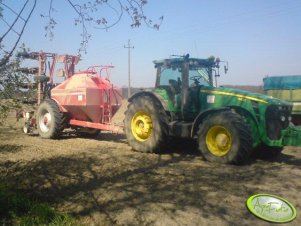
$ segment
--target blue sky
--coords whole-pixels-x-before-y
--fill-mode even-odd
[[[94,29],[90,26],[89,30],[93,35],[87,50],[87,54],[82,56],[82,60],[77,68],[83,70],[90,65],[101,64],[113,64],[116,68],[112,71],[111,78],[113,82],[121,86],[127,85],[128,70],[127,65],[127,50],[124,46],[130,38],[131,44],[135,47],[132,52],[132,81],[132,85],[138,87],[150,87],[154,85],[155,71],[152,61],[156,59],[168,58],[172,54],[184,54],[189,53],[192,57],[206,58],[213,55],[229,62],[229,72],[219,78],[219,84],[250,85],[261,85],[263,77],[267,75],[292,75],[301,74],[301,0],[182,0],[149,0],[145,8],[145,14],[155,20],[161,16],[165,17],[159,31],[142,26],[136,30],[130,27],[130,20],[125,14],[121,22],[108,31]],[[39,15],[45,11],[49,2],[48,0],[39,0],[37,8],[21,40],[33,51],[42,50],[52,52],[76,54],[80,41],[80,27],[73,26],[74,13],[63,0],[53,0],[56,11],[54,15],[58,24],[54,30],[55,35],[52,41],[44,37],[44,27],[46,22]],[[19,7],[21,1],[11,0],[5,2],[15,7]],[[113,17],[115,13],[108,13],[104,10],[99,12],[108,15],[108,19]],[[5,25],[0,22],[0,33]]]

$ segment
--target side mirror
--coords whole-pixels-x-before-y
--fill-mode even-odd
[[[228,69],[229,68],[225,65],[224,64],[224,69],[225,75],[227,73]]]

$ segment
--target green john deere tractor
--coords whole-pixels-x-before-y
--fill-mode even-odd
[[[205,159],[214,162],[239,164],[248,159],[252,151],[256,149],[269,156],[274,156],[280,153],[283,147],[290,123],[292,106],[290,103],[264,95],[245,91],[213,86],[214,78],[218,74],[221,61],[217,58],[200,59],[192,58],[187,55],[182,57],[172,58],[153,62],[157,71],[156,82],[154,91],[141,91],[130,97],[128,108],[125,114],[125,132],[129,143],[134,150],[145,152],[159,152],[165,149],[172,137],[197,139],[200,151]],[[225,73],[228,67],[225,66]]]

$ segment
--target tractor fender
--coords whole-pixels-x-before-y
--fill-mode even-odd
[[[248,118],[248,123],[252,132],[253,145],[256,146],[260,144],[262,142],[259,130],[259,118],[256,117],[256,116],[246,109],[241,107],[235,106],[231,106],[231,110],[232,109],[238,114],[243,117],[247,120]]]
[[[165,111],[168,111],[168,107],[166,101],[160,96],[155,93],[148,91],[140,91],[136,93],[131,96],[128,100],[130,102],[134,101],[133,100],[142,96],[149,96],[154,99],[160,103]]]
[[[191,131],[191,138],[193,138],[196,134],[198,130],[199,125],[200,125],[205,118],[209,115],[214,113],[219,112],[230,110],[230,108],[226,107],[220,107],[218,108],[210,109],[200,112],[196,118],[194,119]]]

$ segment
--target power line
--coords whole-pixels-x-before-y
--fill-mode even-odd
[[[130,69],[131,64],[130,55],[131,49],[134,49],[134,46],[131,46],[130,42],[130,38],[128,41],[128,45],[127,46],[123,45],[125,46],[123,47],[128,49],[128,99],[131,95],[131,69],[130,71],[131,67]]]

